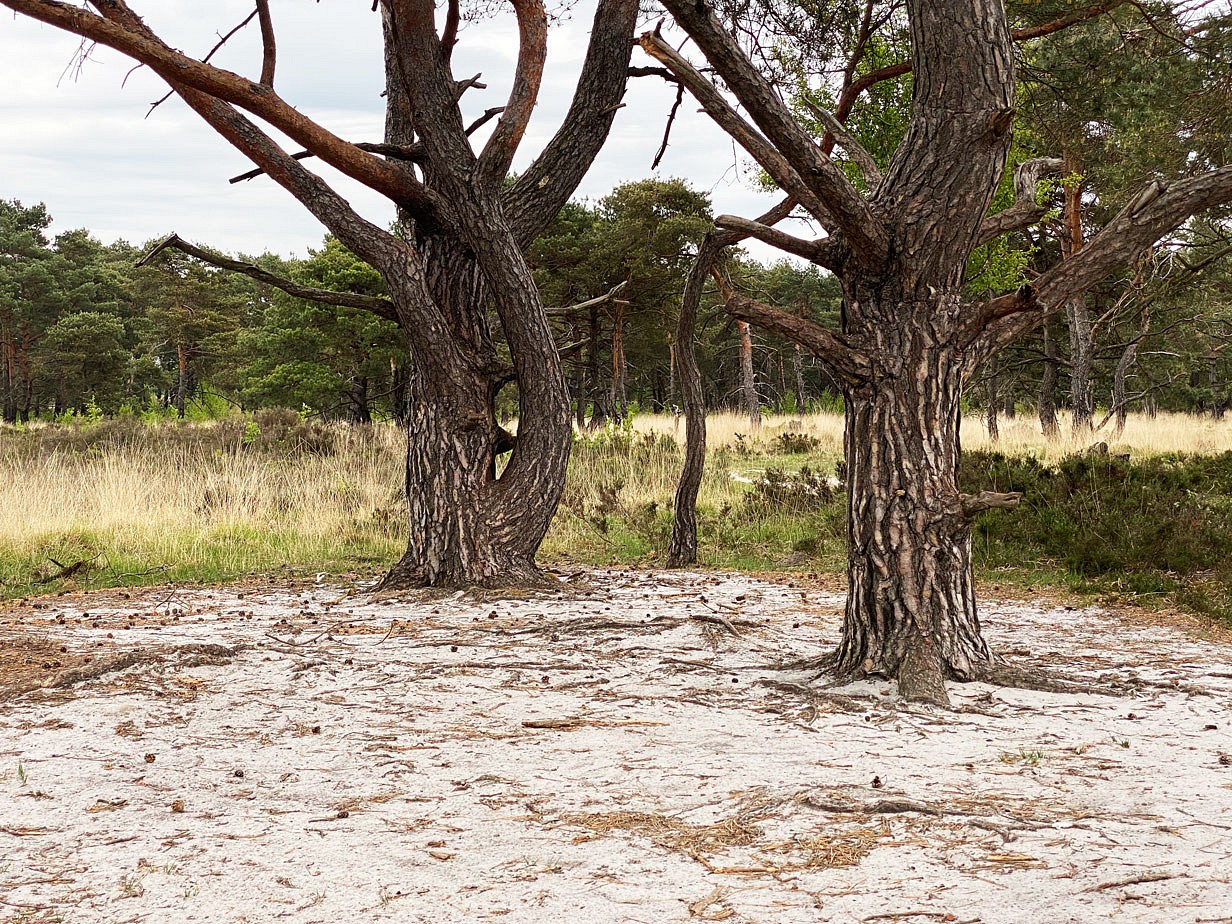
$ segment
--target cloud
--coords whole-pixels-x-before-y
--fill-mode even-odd
[[[77,73],[78,39],[19,16],[0,30],[0,197],[46,202],[59,230],[83,226],[105,241],[121,238],[137,243],[175,231],[188,238],[233,252],[301,253],[320,242],[325,230],[292,197],[264,178],[231,186],[226,180],[252,166],[174,98],[146,118],[149,103],[166,93],[161,79],[108,48],[95,48]],[[329,0],[315,4],[274,2],[273,11],[279,31],[279,94],[345,139],[380,140],[383,123],[383,73],[379,20],[364,4]],[[728,139],[686,100],[658,175],[681,177],[711,194],[717,210],[755,215],[766,209],[773,197],[752,190]],[[633,80],[609,141],[578,193],[595,200],[620,183],[647,176],[675,92],[656,79]],[[554,133],[567,110],[582,61],[592,12],[581,7],[549,36],[549,63],[539,104],[515,167],[523,169]],[[467,76],[481,71],[489,89],[468,92],[465,101],[469,116],[504,102],[515,63],[516,33],[510,20],[467,23],[455,59],[455,73]],[[187,3],[176,0],[139,10],[170,44],[200,56],[252,10],[248,2]],[[364,216],[385,226],[392,218],[392,208],[376,195],[328,169],[312,163]],[[213,62],[249,75],[260,67],[259,36],[254,23],[230,40]]]

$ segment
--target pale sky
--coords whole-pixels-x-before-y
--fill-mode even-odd
[[[83,226],[106,243],[121,238],[136,244],[176,231],[187,239],[231,252],[300,255],[319,244],[325,231],[289,194],[265,178],[229,186],[227,179],[252,167],[174,97],[145,118],[150,104],[167,90],[159,78],[111,49],[97,47],[78,74],[74,65],[78,39],[6,10],[0,16],[0,198],[45,203],[55,220],[52,233]],[[276,85],[282,97],[342,137],[357,141],[380,141],[383,123],[380,24],[369,0],[273,0],[279,57]],[[658,177],[681,177],[711,196],[717,211],[756,217],[774,198],[752,189],[748,163],[686,96]],[[656,78],[633,79],[608,143],[577,195],[596,200],[620,183],[647,177],[675,91]],[[583,57],[593,6],[585,1],[549,38],[549,67],[539,105],[514,168],[525,166],[551,135],[566,111]],[[134,0],[133,6],[167,42],[199,58],[252,10],[251,0],[188,3],[181,0]],[[504,104],[517,47],[510,22],[498,20],[466,25],[455,55],[455,74],[461,79],[481,71],[489,89],[465,95],[468,113]],[[212,63],[255,77],[260,67],[259,35],[255,21],[215,56]],[[365,215],[385,225],[393,212],[381,198],[327,169],[322,173]],[[634,64],[653,63],[635,48]]]

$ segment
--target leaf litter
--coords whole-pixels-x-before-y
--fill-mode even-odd
[[[1024,671],[1048,668],[1079,684],[1069,693],[955,684],[953,712],[901,703],[891,682],[825,688],[806,664],[836,643],[844,599],[801,578],[618,570],[571,574],[561,593],[373,595],[334,587],[188,589],[71,595],[0,608],[0,921],[465,922],[866,921],[1064,922],[1225,920],[1232,905],[1232,647],[1182,619],[1030,601],[985,603],[983,617],[991,644]]]

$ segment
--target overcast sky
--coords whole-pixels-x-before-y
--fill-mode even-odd
[[[319,244],[325,230],[283,190],[264,178],[229,186],[227,180],[252,166],[174,98],[146,117],[150,104],[167,90],[157,77],[111,49],[96,47],[79,71],[75,65],[79,41],[63,32],[5,11],[0,21],[0,198],[45,203],[55,220],[54,232],[83,226],[106,243],[121,238],[136,244],[174,232],[228,252],[300,254]],[[282,97],[342,137],[357,141],[380,141],[383,123],[380,24],[369,0],[272,0],[280,56],[276,84]],[[758,215],[773,199],[751,189],[746,158],[736,156],[731,143],[686,99],[658,177],[680,177],[711,195],[717,212]],[[634,79],[604,151],[577,193],[594,200],[621,183],[647,176],[675,92],[653,77]],[[566,110],[583,57],[593,6],[583,1],[568,20],[549,34],[549,67],[540,101],[515,167],[523,167],[552,134]],[[169,43],[199,58],[253,9],[250,0],[135,2],[133,6]],[[510,22],[495,21],[466,25],[453,65],[459,79],[481,71],[489,89],[465,94],[470,114],[504,103],[517,47]],[[260,67],[259,36],[255,21],[215,56],[213,63],[254,77]],[[323,173],[366,216],[387,225],[393,213],[384,200],[327,169]],[[634,63],[651,63],[635,48]]]

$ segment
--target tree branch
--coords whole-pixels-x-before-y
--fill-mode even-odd
[[[960,495],[963,515],[970,519],[987,510],[996,509],[1007,510],[1017,508],[1023,495],[1019,492],[1000,493],[983,491],[975,495],[965,494]]]
[[[745,121],[710,82],[696,68],[660,37],[652,33],[645,33],[640,40],[640,45],[646,53],[661,61],[678,77],[717,125],[730,136],[763,167],[776,183],[829,230],[836,231],[838,223],[815,192],[805,183],[793,165],[763,136]]]
[[[827,329],[809,320],[801,318],[782,310],[740,295],[734,295],[726,301],[725,309],[733,316],[783,336],[807,349],[820,359],[842,380],[853,385],[866,381],[872,371],[868,358],[849,343],[842,335]]]
[[[104,15],[100,16],[59,0],[3,0],[3,4],[15,11],[120,51],[150,67],[174,88],[188,88],[252,112],[343,173],[395,201],[403,203],[430,220],[441,221],[448,212],[436,197],[387,163],[348,144],[283,101],[271,88],[256,84],[238,74],[195,60],[169,47],[122,3],[112,0],[95,4]]]
[[[256,4],[262,36],[263,56],[260,83],[267,87],[273,88],[276,63],[276,43],[271,13],[268,0],[256,0]]]
[[[668,115],[661,144],[654,157],[651,166],[652,171],[657,169],[668,148],[671,131],[678,111],[683,101],[685,89],[684,85],[678,82],[675,99]]]
[[[882,177],[879,165],[863,145],[850,134],[836,116],[808,99],[804,98],[805,104],[822,123],[829,134],[861,171],[867,185],[871,189],[880,184]]]
[[[137,262],[136,267],[150,264],[157,255],[168,249],[174,249],[196,259],[229,271],[239,273],[279,289],[293,296],[316,302],[368,311],[396,323],[398,318],[392,302],[386,298],[353,293],[340,292],[303,285],[273,273],[255,264],[224,257],[193,245],[173,233],[156,245]]]
[[[844,234],[858,260],[871,270],[882,266],[888,255],[889,239],[886,229],[870,204],[851,183],[839,167],[826,155],[792,115],[769,82],[748,60],[733,37],[724,29],[708,6],[691,0],[664,0],[664,5],[695,42],[716,72],[732,91],[765,136],[797,171],[805,186],[819,199],[830,216],[830,231]],[[645,35],[641,44],[650,51]],[[680,77],[679,68],[668,65]]]
[[[1199,212],[1232,202],[1232,166],[1225,166],[1199,175],[1166,183],[1156,180],[1144,187],[1079,251],[1041,275],[1030,288],[1029,297],[1023,298],[1022,293],[993,300],[982,307],[969,329],[972,348],[979,357],[990,355],[1024,335],[1048,316],[1060,310],[1069,299],[1084,291],[1106,276],[1131,262],[1136,256]]]
[[[1058,158],[1037,158],[1022,162],[1015,171],[1015,203],[1008,208],[985,218],[980,226],[976,241],[976,246],[987,243],[1006,233],[1028,227],[1042,219],[1049,209],[1048,205],[1040,205],[1036,198],[1038,183],[1043,176],[1056,174],[1062,169],[1063,161]]]
[[[612,300],[628,286],[628,279],[619,283],[605,294],[568,306],[551,308],[546,310],[547,315],[563,315],[598,306]]]
[[[452,52],[456,44],[460,23],[460,0],[448,0],[445,25],[441,37],[442,50],[447,64],[451,59]]]
[[[639,0],[600,0],[596,9],[586,56],[573,98],[561,126],[540,154],[504,194],[505,214],[520,244],[526,246],[552,221],[577,188],[606,140],[626,87]]]
[[[480,182],[496,188],[503,182],[524,134],[539,95],[547,52],[547,19],[542,0],[512,0],[519,28],[519,53],[511,91],[505,110],[478,160],[477,174]]]
[[[1109,1],[1075,11],[1043,24],[1010,30],[1011,39],[1016,43],[1046,36],[1105,14],[1118,7],[1126,4],[1130,0],[1107,0]],[[864,92],[879,83],[912,73],[913,65],[909,60],[878,68],[852,81],[841,95],[835,111],[836,118],[843,122],[849,116],[856,102]]]
[[[758,222],[731,215],[720,215],[715,220],[716,227],[728,231],[735,231],[740,233],[742,237],[751,237],[784,251],[801,257],[815,264],[837,271],[841,266],[840,254],[835,246],[835,238],[827,238],[811,241],[804,240]]]

